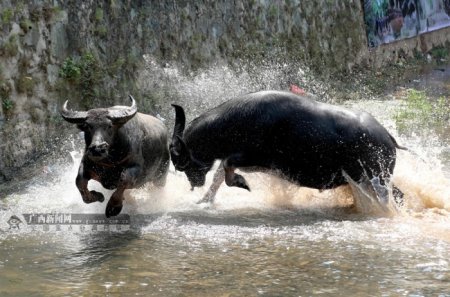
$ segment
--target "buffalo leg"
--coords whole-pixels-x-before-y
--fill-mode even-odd
[[[161,188],[165,186],[167,178],[169,165],[170,161],[168,160],[167,160],[163,162],[158,170],[157,176],[155,178],[153,182],[153,184],[157,187]]]
[[[81,195],[83,200],[85,203],[89,203],[96,202],[96,201],[103,202],[105,198],[104,197],[102,193],[95,191],[89,191],[88,188],[88,182],[91,178],[91,177],[88,172],[84,172],[84,166],[83,162],[82,162],[79,168],[78,174],[76,178],[76,185]]]
[[[221,162],[218,168],[213,177],[213,181],[210,187],[207,192],[202,199],[197,202],[197,204],[204,203],[210,203],[214,202],[215,196],[220,186],[223,182],[225,179],[225,173],[223,165],[223,162]]]
[[[239,167],[246,167],[250,166],[249,161],[244,158],[242,154],[237,154],[231,156],[224,160],[223,165],[225,173],[225,181],[228,186],[233,186],[242,188],[251,191],[245,179],[242,175],[237,174],[233,171]]]
[[[393,196],[394,196],[394,200],[397,204],[397,205],[401,207],[404,206],[404,194],[397,186],[393,185],[392,184]]]
[[[116,191],[112,194],[110,199],[107,204],[105,213],[106,217],[116,216],[121,212],[123,205],[123,199],[124,199],[123,195],[125,190],[129,188],[133,188],[141,172],[140,166],[135,166],[125,169],[122,173]]]

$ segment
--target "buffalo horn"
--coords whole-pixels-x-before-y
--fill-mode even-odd
[[[181,139],[182,139],[184,130],[185,128],[185,122],[186,120],[184,111],[182,107],[178,105],[174,104],[171,105],[174,107],[176,116],[175,121],[174,130],[172,138],[172,141],[174,141],[177,136]]]
[[[86,120],[87,116],[87,112],[83,112],[68,110],[67,108],[68,100],[66,100],[61,110],[61,115],[64,119],[70,123],[78,124],[82,123]]]
[[[136,102],[133,96],[129,95],[132,105],[128,108],[123,108],[112,109],[108,111],[108,117],[114,122],[119,122],[124,123],[131,119],[137,112],[137,107]]]

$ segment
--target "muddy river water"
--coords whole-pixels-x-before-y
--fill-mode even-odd
[[[412,148],[414,153],[399,151],[398,161],[393,180],[405,194],[405,205],[397,215],[383,216],[353,207],[354,198],[348,187],[323,192],[297,187],[265,174],[245,174],[253,191],[221,187],[213,206],[196,204],[206,189],[191,191],[184,175],[171,170],[165,189],[143,188],[129,192],[121,217],[114,221],[105,221],[103,216],[105,203],[84,204],[74,184],[81,140],[74,139],[74,150],[65,152],[75,161],[45,169],[21,190],[9,192],[0,202],[0,296],[317,296],[450,296],[450,168],[441,157],[447,146],[438,142],[429,145],[418,137],[408,138],[396,135],[399,142]],[[346,104],[373,113],[392,133],[396,134],[391,112],[386,112],[386,105],[396,109],[396,101],[346,102]],[[92,183],[91,188],[100,188],[98,184]]]

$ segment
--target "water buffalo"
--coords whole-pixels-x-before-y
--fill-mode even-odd
[[[226,185],[251,190],[244,177],[234,172],[238,168],[245,171],[261,171],[275,174],[298,185],[321,190],[334,188],[348,183],[348,177],[357,182],[370,181],[378,195],[387,198],[388,191],[380,191],[380,185],[385,189],[394,168],[396,159],[396,148],[401,148],[387,130],[369,114],[365,112],[356,112],[340,107],[320,102],[288,92],[274,91],[262,91],[245,95],[228,101],[204,113],[192,121],[185,131],[185,114],[182,107],[174,105],[176,117],[173,135],[170,147],[171,158],[176,170],[184,171],[192,187],[199,187],[205,184],[205,176],[216,160],[222,160],[221,167],[216,173],[209,191],[200,202],[212,202],[216,191],[225,179]]]
[[[119,106],[108,108],[99,108],[81,112],[67,109],[68,100],[63,106],[61,112],[62,117],[67,121],[74,124],[84,132],[85,142],[85,150],[76,179],[76,184],[85,203],[104,202],[104,197],[102,193],[88,190],[88,182],[91,178],[101,183],[104,188],[116,190],[112,195],[106,207],[106,216],[111,217],[119,214],[123,204],[123,194],[126,189],[138,187],[151,180],[157,187],[165,184],[170,158],[168,147],[168,138],[167,131],[163,123],[155,117],[137,112],[137,107],[134,99],[130,94],[131,107]]]

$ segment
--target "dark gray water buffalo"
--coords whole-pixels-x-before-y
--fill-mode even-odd
[[[210,170],[215,160],[222,160],[223,169],[219,168],[209,191],[201,202],[213,201],[215,193],[224,179],[228,186],[233,186],[250,190],[244,177],[234,172],[237,168],[246,171],[261,171],[275,174],[298,185],[321,190],[334,188],[348,183],[348,177],[357,182],[370,181],[378,194],[385,197],[388,192],[380,193],[379,186],[385,187],[394,169],[396,158],[396,148],[401,148],[387,130],[369,114],[365,112],[356,112],[340,107],[318,102],[292,93],[276,91],[262,91],[245,95],[228,101],[204,113],[190,123],[189,127],[185,130],[185,114],[182,107],[174,105],[176,116],[174,131],[170,147],[171,158],[176,169],[185,172],[192,188],[204,185],[206,173]]]
[[[99,108],[81,112],[68,110],[66,101],[61,111],[61,115],[65,120],[78,126],[84,133],[86,147],[76,179],[76,184],[85,203],[91,203],[96,201],[103,202],[104,198],[102,193],[88,190],[88,181],[92,179],[98,181],[107,189],[116,189],[108,202],[105,213],[107,217],[118,215],[122,208],[124,190],[138,187],[151,180],[157,187],[165,184],[170,158],[168,147],[168,138],[167,131],[163,123],[155,117],[137,112],[136,102],[131,95],[131,107],[117,106],[109,108]]]

